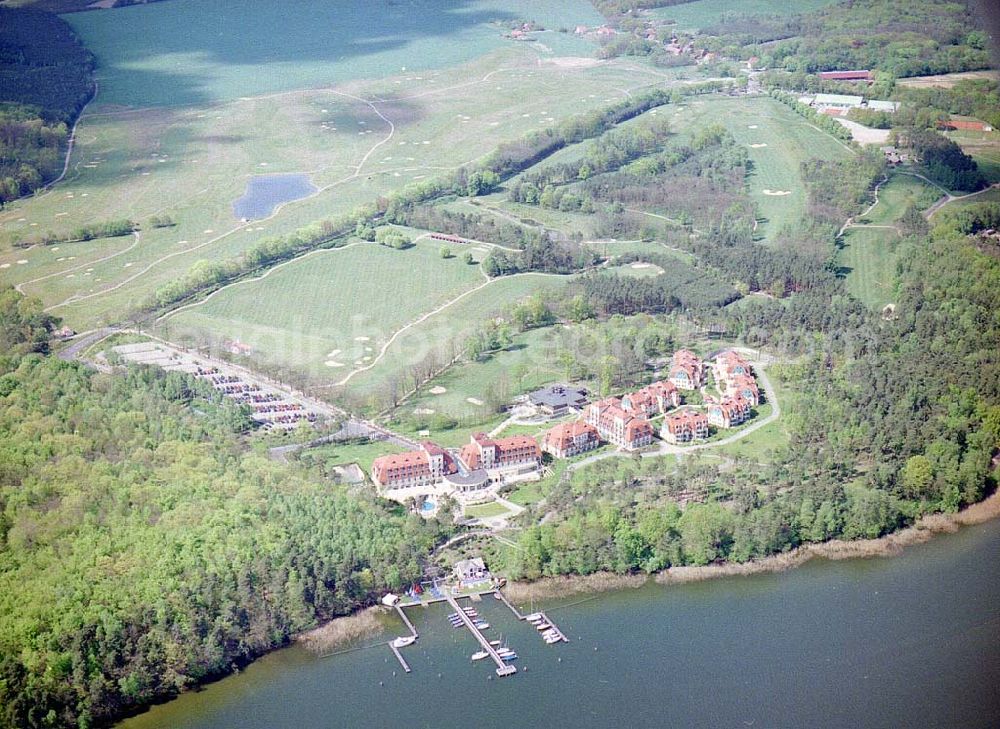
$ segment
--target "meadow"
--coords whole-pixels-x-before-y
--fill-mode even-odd
[[[836,0],[797,0],[792,4],[779,0],[697,0],[691,2],[655,9],[650,11],[659,18],[674,21],[680,31],[699,30],[717,23],[726,15],[739,15],[752,16],[775,15],[784,16],[812,11],[834,3]]]
[[[405,75],[335,89],[302,91],[193,108],[149,109],[122,114],[100,105],[89,107],[80,124],[68,178],[49,192],[21,201],[0,212],[0,282],[21,284],[79,331],[114,321],[139,302],[201,261],[236,256],[265,237],[284,234],[318,220],[338,216],[408,183],[439,175],[490,152],[498,141],[516,138],[570,115],[621,98],[621,90],[649,84],[654,80],[613,63],[578,69],[540,61],[536,50],[522,44],[467,65],[418,77]],[[250,175],[280,172],[304,172],[320,190],[313,196],[283,205],[271,218],[243,224],[234,217],[231,204],[243,194]],[[46,232],[64,233],[82,224],[126,217],[144,226],[137,241],[124,238],[73,245],[73,258],[50,248],[14,249],[14,242]],[[169,215],[176,225],[155,229],[143,225],[153,215]],[[363,98],[384,99],[371,105]]]
[[[786,227],[796,225],[806,212],[806,192],[800,173],[800,164],[809,158],[842,159],[853,153],[838,140],[810,124],[781,103],[767,97],[747,98],[714,97],[688,101],[673,110],[671,128],[690,134],[709,124],[723,124],[733,135],[737,142],[747,147],[752,165],[747,182],[749,195],[760,211],[758,234],[767,239]]]
[[[319,251],[271,269],[264,276],[224,288],[198,304],[178,310],[160,321],[157,331],[166,338],[223,341],[237,340],[252,347],[256,357],[268,364],[299,368],[315,376],[336,376],[372,360],[375,352],[399,328],[484,280],[478,267],[465,264],[459,258],[441,259],[438,245],[423,239],[412,248],[400,251],[366,242],[357,242],[344,248]]]

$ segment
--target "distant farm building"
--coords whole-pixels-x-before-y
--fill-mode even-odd
[[[846,70],[844,71],[825,71],[819,73],[819,77],[824,80],[845,81],[873,81],[874,77],[870,70]]]
[[[549,415],[561,415],[570,410],[580,410],[587,404],[587,391],[582,388],[573,387],[566,385],[556,384],[540,389],[529,394],[529,402],[543,412]]]
[[[564,423],[556,426],[545,433],[542,440],[542,450],[549,453],[556,458],[569,458],[594,449],[600,445],[600,439],[597,429],[592,425],[583,421],[576,421],[569,423]]]
[[[868,100],[865,105],[866,108],[872,111],[877,111],[890,113],[894,113],[899,110],[900,103],[886,100]]]
[[[820,93],[815,95],[812,105],[820,110],[831,109],[836,109],[845,110],[862,107],[864,100],[862,96],[853,95],[833,94]]]
[[[958,119],[953,118],[938,124],[940,129],[953,131],[955,130],[988,132],[993,131],[993,127],[986,123],[978,120]]]

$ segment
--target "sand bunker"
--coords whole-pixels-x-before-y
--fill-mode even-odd
[[[340,362],[333,360],[327,360],[324,364],[328,367],[335,368],[339,368],[344,366],[344,364]]]
[[[758,125],[748,125],[748,129],[757,129],[758,127]]]
[[[432,394],[437,395],[443,394],[447,392],[447,389],[441,386],[434,386],[428,391]]]
[[[631,268],[636,269],[644,269],[649,268],[653,265],[645,262],[638,262],[631,264]]]
[[[754,149],[761,148],[769,146],[765,143],[756,143],[748,145],[752,148],[756,148]]]
[[[342,350],[338,349],[335,349],[328,353],[327,356],[329,358],[334,358],[341,353]]]
[[[9,263],[2,263],[4,264],[0,264],[0,269],[5,269],[9,268],[11,264]]]
[[[24,259],[20,259],[15,262],[19,265],[24,265],[28,263],[28,260]]]
[[[483,401],[482,401],[477,398],[471,397],[469,397],[465,400],[471,404],[478,406],[482,406],[484,404]]]
[[[792,191],[774,191],[767,189],[762,190],[764,195],[771,196],[783,196],[790,195]]]
[[[359,342],[365,342],[370,341],[370,337],[366,336],[359,336],[354,338],[354,341]]]
[[[417,415],[427,415],[434,414],[436,411],[430,408],[417,408],[412,412]]]

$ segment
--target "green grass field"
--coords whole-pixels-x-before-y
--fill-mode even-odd
[[[756,16],[763,15],[778,15],[785,16],[795,13],[805,13],[832,4],[836,0],[798,0],[792,4],[778,0],[695,0],[695,1],[652,10],[653,14],[659,18],[675,21],[679,30],[698,30],[718,22],[724,15],[731,14]]]
[[[846,284],[848,292],[872,308],[881,308],[895,300],[895,255],[892,244],[899,238],[895,232],[885,229],[855,228],[846,231],[838,255],[840,265],[850,269],[846,274]]]
[[[439,70],[421,79],[399,76],[333,90],[304,91],[200,107],[143,110],[119,114],[106,105],[89,106],[80,127],[68,177],[48,193],[21,201],[0,212],[0,283],[27,283],[25,292],[39,297],[78,331],[110,321],[202,260],[218,260],[237,255],[267,236],[284,234],[318,220],[342,214],[408,183],[444,173],[491,151],[499,141],[516,138],[567,116],[621,97],[621,89],[649,84],[656,80],[614,64],[572,69],[539,60],[539,51],[524,43],[462,67]],[[322,190],[311,197],[285,205],[272,217],[243,227],[234,217],[231,203],[243,193],[250,174],[302,171]],[[153,215],[170,215],[175,227],[142,231],[138,245],[127,239],[76,244],[72,262],[48,249],[11,249],[13,241],[47,231],[66,232],[85,223],[125,217],[144,223]],[[392,127],[363,102],[340,95],[340,91],[387,100],[376,105]]]
[[[181,310],[162,321],[158,330],[166,337],[240,341],[251,346],[263,362],[302,369],[314,376],[336,376],[373,359],[377,351],[397,329],[485,280],[477,267],[465,265],[459,258],[441,259],[436,244],[420,240],[415,247],[401,251],[369,243],[358,243],[346,248],[319,252],[273,269],[263,278],[239,283],[221,290],[203,302]]]
[[[398,336],[377,365],[352,377],[347,386],[352,393],[359,395],[371,394],[387,386],[402,373],[432,353],[436,353],[439,362],[446,362],[461,351],[464,342],[487,318],[502,312],[516,302],[538,291],[558,291],[568,283],[568,277],[539,274],[523,274],[496,279],[488,285]],[[478,386],[470,384],[469,389],[475,389],[482,393]],[[482,397],[470,392],[465,397]]]
[[[489,518],[503,516],[509,513],[509,509],[497,502],[491,502],[489,503],[469,506],[465,507],[464,512],[465,516],[475,518]]]
[[[983,174],[990,183],[1000,182],[1000,132],[995,130],[990,132],[957,131],[945,133],[948,137],[960,145],[966,153],[974,158]]]
[[[806,210],[806,195],[800,173],[800,163],[809,158],[842,159],[853,153],[833,137],[813,126],[780,102],[764,97],[748,98],[712,97],[685,102],[671,116],[673,128],[689,134],[706,125],[718,123],[725,125],[739,143],[747,146],[752,166],[748,180],[749,195],[758,206],[762,219],[757,233],[769,238],[783,228],[796,225]]]
[[[495,353],[483,360],[458,364],[423,388],[419,396],[413,398],[399,409],[403,415],[420,411],[427,416],[432,409],[437,414],[458,418],[483,415],[488,412],[487,393],[492,390],[507,390],[512,395],[531,390],[558,379],[562,374],[555,360],[556,337],[553,328],[535,329],[518,335],[509,349]],[[430,393],[432,387],[444,388],[446,392],[438,394]],[[470,402],[470,397],[483,403]]]

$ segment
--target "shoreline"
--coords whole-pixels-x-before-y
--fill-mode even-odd
[[[986,498],[954,514],[937,513],[921,517],[913,525],[879,538],[847,541],[839,540],[802,545],[788,552],[745,563],[722,563],[700,566],[680,566],[649,574],[622,575],[604,572],[581,576],[544,577],[532,582],[510,582],[505,590],[511,602],[565,598],[582,594],[593,594],[629,588],[636,589],[653,581],[661,585],[677,585],[718,578],[782,572],[801,566],[814,559],[838,560],[897,556],[907,547],[927,542],[936,535],[956,532],[962,527],[980,524],[1000,517],[1000,489]]]
[[[986,498],[954,514],[937,513],[921,517],[913,525],[878,538],[852,541],[837,540],[803,545],[788,552],[745,563],[723,563],[700,566],[680,566],[649,574],[622,574],[599,572],[587,575],[566,575],[545,577],[530,582],[510,581],[504,591],[510,601],[521,606],[532,601],[557,599],[644,587],[651,581],[661,585],[677,585],[718,578],[783,572],[803,565],[814,559],[839,560],[898,556],[906,547],[927,542],[938,534],[954,533],[962,527],[980,524],[1000,517],[1000,489]],[[372,606],[346,616],[335,618],[313,629],[295,636],[292,641],[318,656],[356,648],[350,644],[376,634],[386,627],[380,617],[387,613],[379,606]]]

